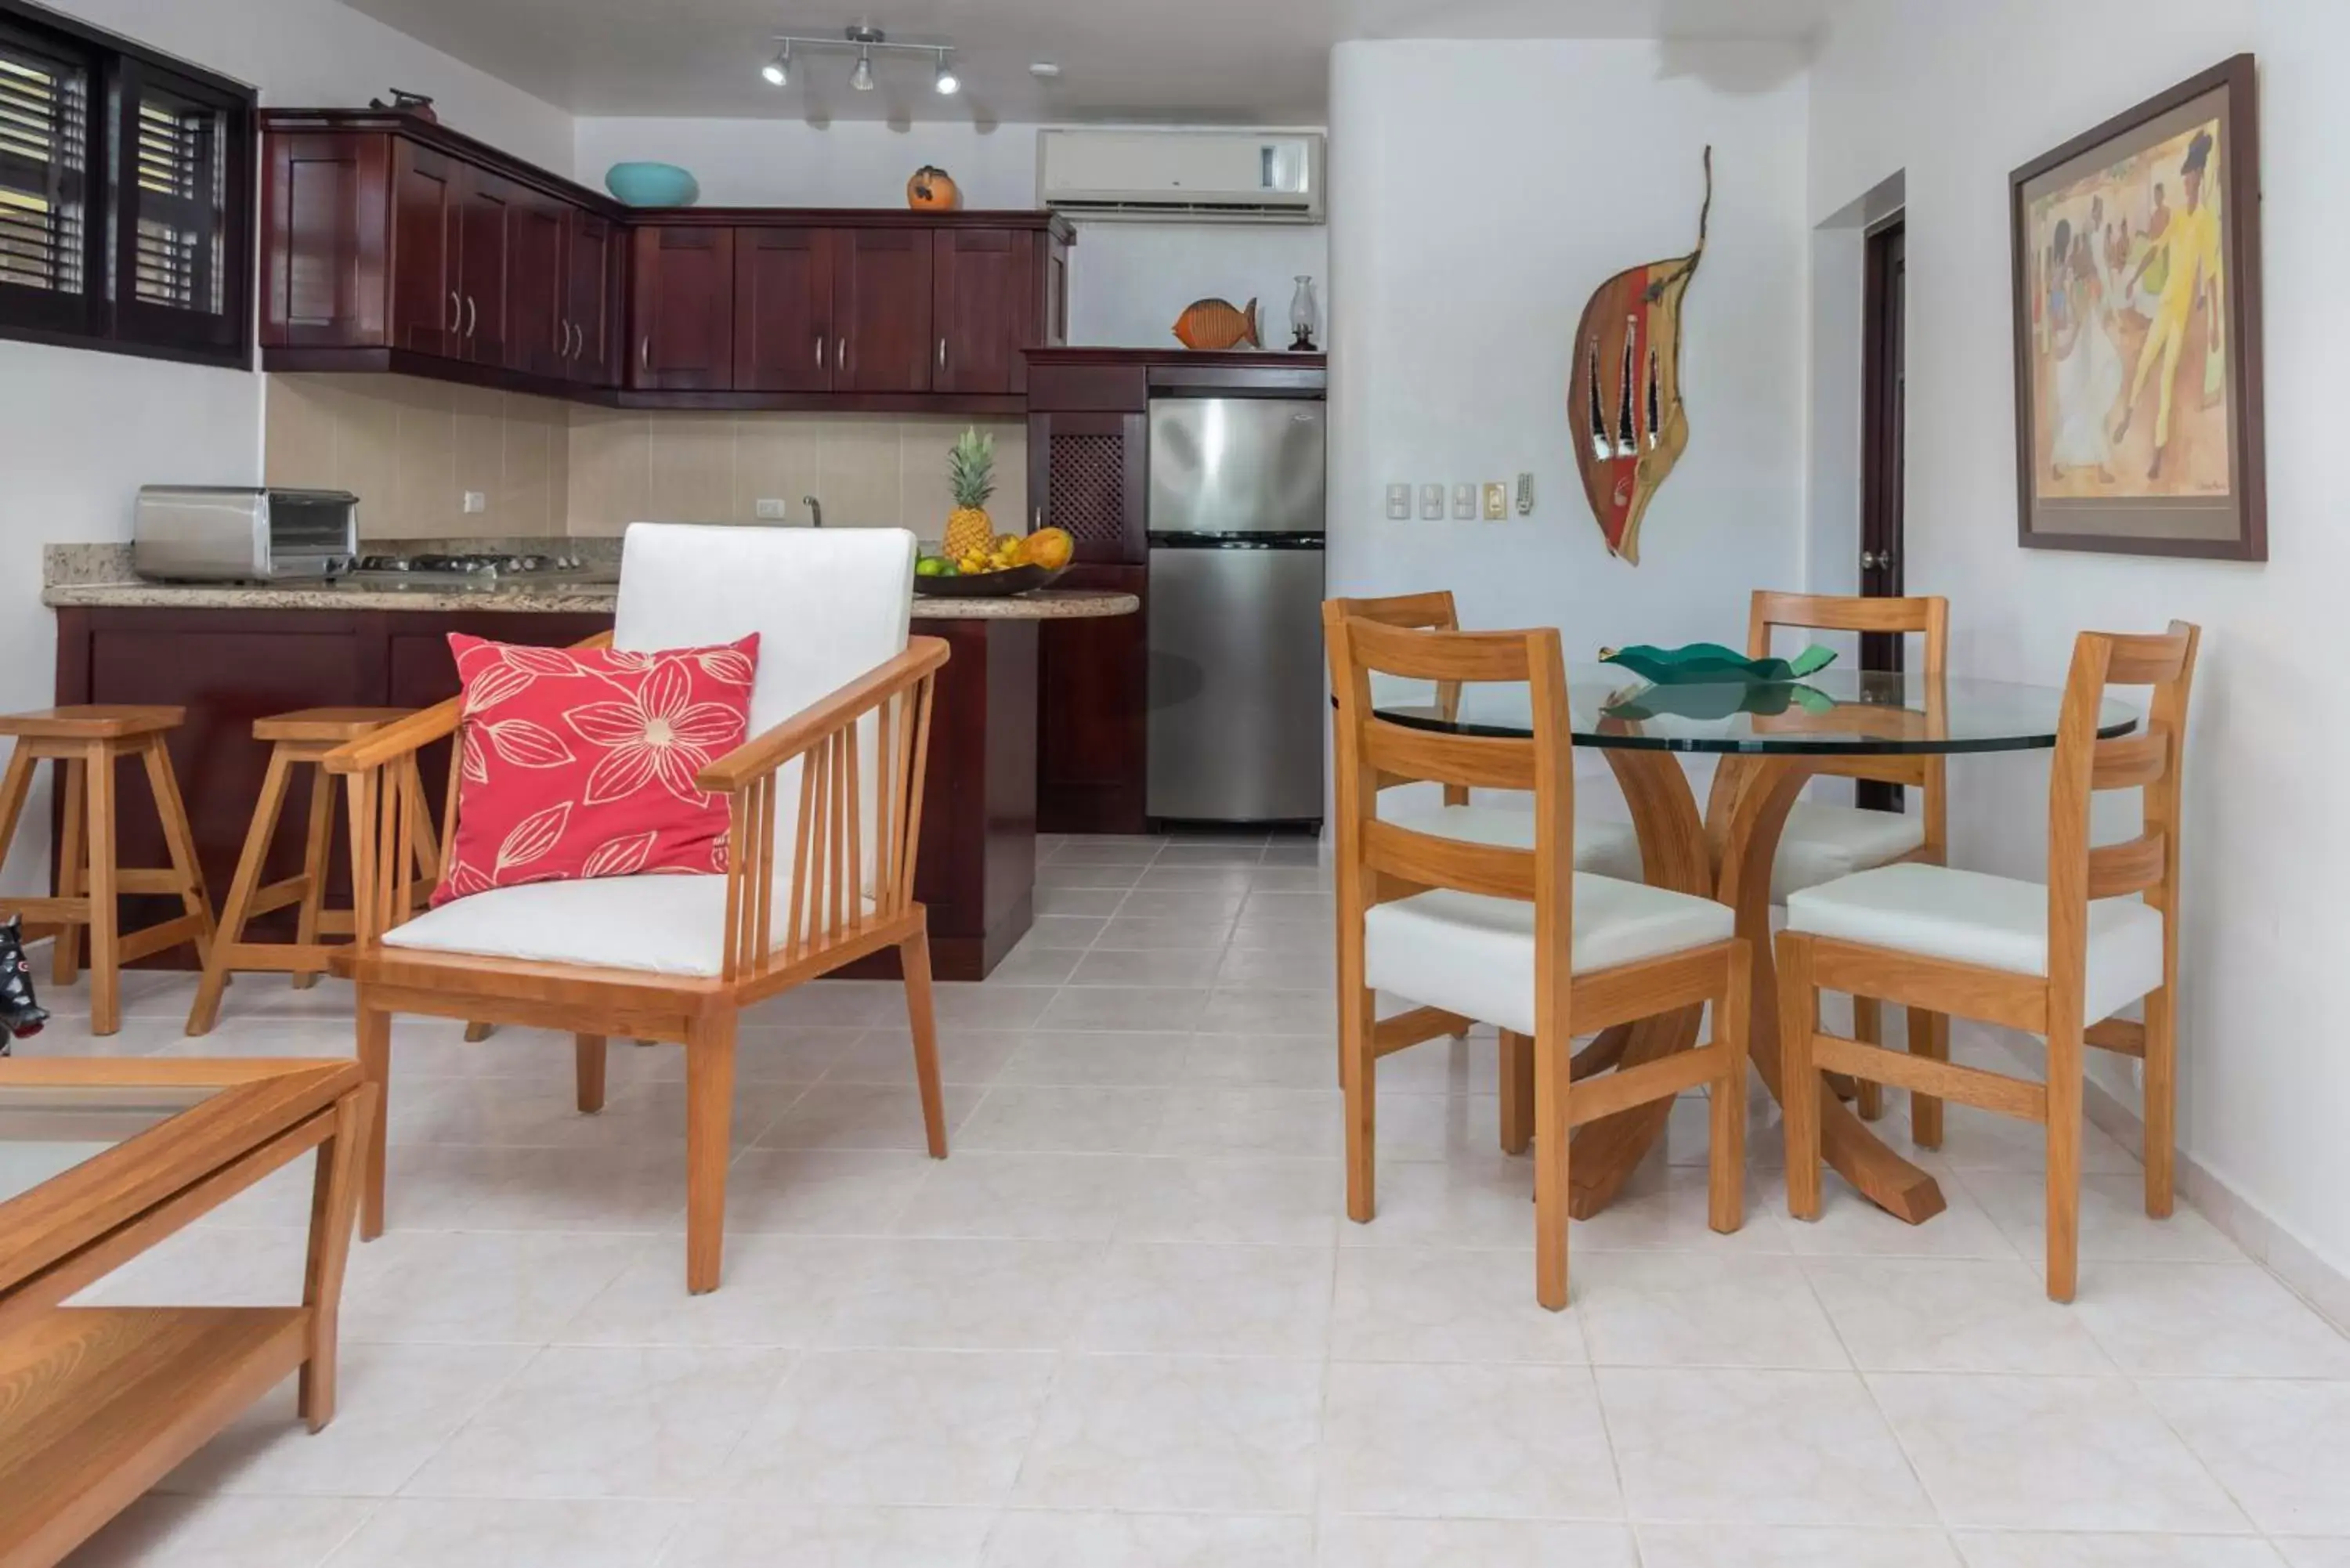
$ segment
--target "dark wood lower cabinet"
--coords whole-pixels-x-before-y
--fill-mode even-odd
[[[427,706],[456,694],[458,680],[445,639],[452,630],[526,645],[563,646],[610,628],[610,617],[583,614],[66,607],[58,610],[57,702],[172,703],[187,709],[187,721],[168,741],[214,906],[225,896],[261,787],[269,749],[251,737],[255,719],[307,706]],[[941,980],[982,979],[1030,927],[1036,807],[1038,622],[1004,620],[916,620],[915,634],[946,637],[954,650],[939,683],[924,790],[925,814],[916,893],[930,908],[934,969]],[[120,774],[120,852],[123,866],[168,864],[144,776],[128,767]],[[296,794],[281,818],[268,868],[271,877],[295,875],[300,863],[304,795]],[[177,912],[176,901],[126,898],[126,923],[141,924]],[[437,810],[446,781],[447,746],[425,753],[425,784]],[[348,861],[338,821],[334,898],[348,898]],[[193,967],[184,946],[145,961],[152,965]],[[894,973],[879,966],[849,972]]]
[[[1143,613],[1113,618],[1040,622],[1040,683],[1037,759],[1038,824],[1046,832],[1139,834],[1149,831],[1145,805],[1148,663],[1147,602]],[[1060,587],[1146,594],[1147,569],[1141,566],[1079,564],[1057,582]]]

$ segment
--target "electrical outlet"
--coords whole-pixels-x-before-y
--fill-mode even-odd
[[[763,521],[785,521],[787,516],[787,504],[785,500],[776,498],[758,498],[754,504],[756,517]]]
[[[1501,521],[1506,518],[1508,512],[1508,487],[1502,482],[1490,482],[1483,485],[1483,514],[1486,521]]]
[[[467,514],[478,514],[486,513],[488,509],[488,501],[485,492],[467,491],[463,493],[463,512]]]
[[[1423,521],[1440,521],[1444,519],[1446,504],[1445,487],[1440,483],[1429,483],[1422,486],[1420,493],[1420,516]]]
[[[1456,520],[1473,520],[1476,514],[1476,503],[1473,484],[1460,483],[1453,486],[1451,516]]]
[[[1412,494],[1410,483],[1391,483],[1387,486],[1386,514],[1389,521],[1409,521],[1412,514]]]

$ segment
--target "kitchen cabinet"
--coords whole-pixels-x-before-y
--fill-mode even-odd
[[[733,390],[809,393],[829,390],[834,383],[832,237],[826,229],[736,229],[733,315]]]
[[[262,369],[273,371],[401,372],[620,407],[1023,415],[1028,373],[1024,352],[1066,338],[1068,222],[1045,212],[916,213],[887,209],[630,209],[442,126],[385,110],[271,109],[264,113]]]

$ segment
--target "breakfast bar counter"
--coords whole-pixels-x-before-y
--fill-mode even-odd
[[[528,645],[567,645],[611,628],[616,591],[609,582],[517,583],[475,587],[149,583],[68,558],[93,547],[51,547],[46,601],[57,614],[57,703],[159,703],[184,707],[187,720],[169,739],[207,887],[216,898],[226,890],[267,768],[268,747],[252,737],[255,720],[307,707],[425,707],[456,694],[458,680],[445,638],[452,631]],[[1141,607],[1132,594],[1046,590],[1014,598],[914,599],[915,632],[946,639],[952,653],[939,680],[926,777],[917,896],[929,907],[934,971],[941,980],[983,979],[1029,928],[1033,913],[1038,723],[1038,628],[1041,621],[1131,616]],[[124,864],[164,864],[164,850],[139,777],[124,773],[120,854]],[[300,812],[286,812],[270,856],[268,876],[292,875],[302,858]],[[445,745],[425,754],[426,783],[437,803],[448,767]],[[843,974],[894,974],[893,951]],[[347,867],[330,896],[347,898]],[[149,917],[134,898],[124,918]]]

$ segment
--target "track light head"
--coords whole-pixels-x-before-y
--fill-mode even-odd
[[[762,67],[762,77],[772,86],[781,88],[788,84],[790,67],[790,47],[786,42],[778,51],[773,59]]]
[[[871,91],[876,87],[869,51],[861,51],[853,69],[850,80],[851,87],[858,91]]]
[[[938,51],[934,78],[934,88],[941,96],[951,96],[959,92],[961,84],[951,60],[951,51],[943,48]]]

